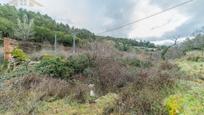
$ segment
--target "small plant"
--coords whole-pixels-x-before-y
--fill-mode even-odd
[[[0,64],[0,72],[2,73],[6,72],[5,71],[8,67],[9,62],[5,61],[2,61],[4,62]]]
[[[169,113],[169,115],[175,115],[179,113],[180,111],[181,113],[182,107],[182,102],[183,104],[182,97],[177,95],[172,95],[174,96],[170,96],[166,101],[166,106]]]
[[[28,61],[30,59],[28,55],[27,54],[23,52],[24,51],[18,48],[15,48],[11,53],[13,57],[20,61]]]

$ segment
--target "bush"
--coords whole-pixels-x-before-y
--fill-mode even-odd
[[[116,106],[115,107],[114,111],[118,112],[116,113],[129,114],[147,115],[163,115],[167,114],[166,110],[163,106],[161,100],[165,97],[162,97],[159,91],[152,90],[151,88],[143,88],[143,89],[138,91],[134,91],[134,89],[130,88],[128,89],[124,89],[122,93],[120,94],[120,98],[119,98]]]
[[[122,64],[113,60],[114,59],[101,59],[96,62],[96,68],[94,70],[94,74],[93,83],[94,81],[98,90],[98,93],[105,94],[111,92],[116,92],[118,91],[125,86],[130,82],[131,82],[133,78],[132,77],[129,72],[127,68]]]
[[[26,53],[22,52],[24,51],[18,48],[15,48],[11,53],[13,57],[20,61],[28,61],[29,59],[29,57]]]
[[[130,48],[129,44],[128,44],[121,42],[116,42],[115,45],[116,48],[121,51],[128,51]]]
[[[42,74],[47,75],[51,77],[59,78],[64,79],[69,79],[74,72],[73,68],[72,68],[68,65],[69,63],[68,61],[60,57],[46,57],[42,59],[40,63],[41,64],[38,64],[36,68],[38,72],[40,72]]]
[[[161,70],[165,70],[178,69],[178,67],[177,66],[173,64],[168,62],[169,61],[163,61],[159,63],[159,69]]]
[[[25,75],[27,75],[31,73],[34,73],[35,72],[35,68],[30,66],[29,68],[27,63],[23,63],[14,68],[10,68],[8,71],[8,69],[1,75],[3,79],[9,79],[17,77],[21,77]]]
[[[130,59],[126,58],[128,59],[124,59],[121,61],[125,64],[127,64],[131,66],[138,67],[148,68],[148,67],[152,66],[151,62],[147,61],[142,61],[135,58],[131,59]]]
[[[47,75],[51,77],[59,78],[64,79],[71,79],[71,77],[74,73],[75,74],[83,73],[84,70],[90,66],[92,66],[92,62],[89,59],[87,55],[82,55],[72,56],[67,59],[65,59],[61,57],[56,57],[47,55],[46,54],[38,65],[36,69],[42,74]]]
[[[204,57],[202,56],[191,56],[187,57],[188,62],[189,61],[200,62],[204,62]]]
[[[74,71],[74,73],[81,73],[87,68],[91,66],[93,66],[93,60],[89,59],[90,58],[86,55],[75,55],[77,56],[72,56],[67,59],[69,61],[68,65],[71,69],[72,67]]]
[[[182,111],[182,107],[183,99],[182,100],[183,97],[179,95],[173,95],[169,97],[168,98],[165,103],[167,103],[165,105],[169,113],[169,115],[174,115],[179,114],[177,113]]]

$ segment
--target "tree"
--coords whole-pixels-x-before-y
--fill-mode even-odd
[[[13,26],[14,24],[10,21],[4,18],[0,17],[0,32],[1,30],[3,35],[3,32],[10,33],[10,35],[13,31]]]
[[[197,35],[194,39],[190,40],[189,38],[184,42],[181,44],[181,46],[184,51],[185,52],[193,50],[202,50],[203,53],[204,51],[204,35],[199,35],[201,34]]]
[[[27,15],[24,15],[22,20],[21,21],[18,17],[17,22],[17,27],[14,32],[15,36],[20,39],[25,40],[29,40],[27,39],[31,38],[34,34],[33,28],[34,24],[33,22],[35,21],[33,19],[29,20]]]
[[[169,49],[177,45],[177,42],[178,38],[176,38],[174,42],[174,44],[164,48],[161,53],[161,58],[164,60],[166,60],[166,55]]]

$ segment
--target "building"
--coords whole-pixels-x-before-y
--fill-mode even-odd
[[[38,0],[12,0],[8,3],[11,5],[18,6],[30,6],[31,7],[38,6],[42,7],[43,5],[38,2],[36,1]]]

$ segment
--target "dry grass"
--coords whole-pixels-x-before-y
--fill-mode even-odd
[[[88,91],[88,86],[86,85],[75,83],[69,83],[63,80],[55,79],[53,78],[34,75],[29,75],[24,77],[16,79],[10,80],[6,84],[7,88],[0,92],[0,112],[5,113],[3,112],[8,112],[10,111],[16,113],[25,114],[32,113],[37,106],[43,101],[53,101],[60,98],[61,99],[65,97],[70,96],[71,99],[76,100],[79,102],[84,103],[86,100],[86,96],[85,96]]]
[[[97,65],[95,73],[97,77],[96,76],[98,82],[96,83],[100,89],[100,90],[104,92],[108,92],[113,91],[113,92],[117,91],[121,88],[125,86],[126,84],[132,80],[132,79],[129,73],[127,68],[123,65],[111,59],[100,59],[100,61],[97,61]]]
[[[178,78],[177,74],[178,68],[176,70],[172,64],[166,62],[162,62],[162,63],[150,68],[140,70],[136,75],[134,81],[128,85],[122,90],[121,89],[120,98],[118,101],[118,103],[115,109],[116,112],[119,112],[123,114],[127,114],[132,112],[135,114],[142,114],[155,115],[155,114],[159,115],[166,114],[166,110],[162,103],[166,96],[170,95],[171,94],[171,90],[169,89],[173,89],[175,84],[176,79]]]

